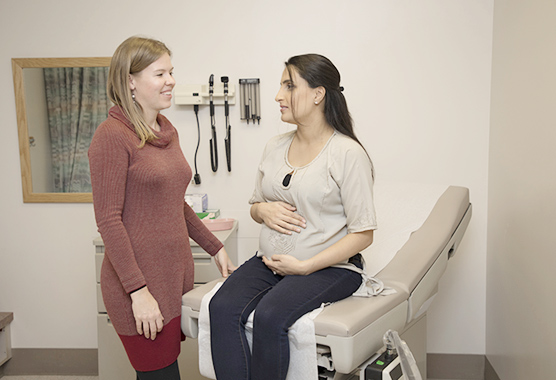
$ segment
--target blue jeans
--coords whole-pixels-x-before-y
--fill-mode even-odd
[[[285,276],[275,275],[266,267],[261,258],[255,256],[246,262],[231,275],[213,297],[209,306],[210,312],[211,339],[212,355],[217,380],[248,380],[282,380],[286,378],[289,362],[289,352],[288,329],[295,321],[308,312],[317,308],[323,303],[339,301],[351,295],[361,284],[361,275],[353,271],[346,269],[329,267],[306,276]],[[256,308],[253,327],[253,346],[251,355],[245,335],[244,326],[250,314]]]

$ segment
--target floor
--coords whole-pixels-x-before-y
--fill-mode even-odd
[[[98,380],[98,376],[5,376],[0,378],[3,380]]]
[[[5,376],[0,379],[5,380],[98,380],[98,376]],[[451,380],[449,379],[428,379],[431,380]],[[457,379],[460,380],[466,380],[464,379]]]

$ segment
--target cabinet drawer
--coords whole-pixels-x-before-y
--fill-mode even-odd
[[[193,253],[194,263],[194,283],[206,283],[221,277],[221,273],[220,273],[214,260],[209,254],[205,253]]]

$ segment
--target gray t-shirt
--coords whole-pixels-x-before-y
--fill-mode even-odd
[[[299,214],[305,218],[307,227],[299,233],[294,232],[290,235],[280,233],[268,227],[263,223],[261,227],[258,256],[270,257],[275,254],[289,254],[300,260],[309,259],[350,233],[377,229],[373,195],[372,165],[364,149],[354,140],[337,132],[333,134],[317,157],[310,163],[302,167],[294,167],[288,161],[288,151],[296,131],[273,137],[266,145],[256,178],[255,190],[249,203],[282,201],[296,207]],[[291,173],[289,184],[283,179]]]

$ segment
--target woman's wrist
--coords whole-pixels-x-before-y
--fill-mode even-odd
[[[147,285],[146,284],[130,292],[129,293],[130,296],[135,293],[145,288],[146,288]]]
[[[140,298],[147,294],[151,294],[150,293],[146,285],[130,293],[130,298],[131,296],[132,301],[136,299]]]
[[[302,275],[308,275],[314,272],[314,262],[312,259],[312,258],[302,261],[300,261],[300,270]]]
[[[260,214],[260,209],[261,203],[254,203],[251,207],[250,212],[252,219],[259,224],[263,222],[263,220]]]

